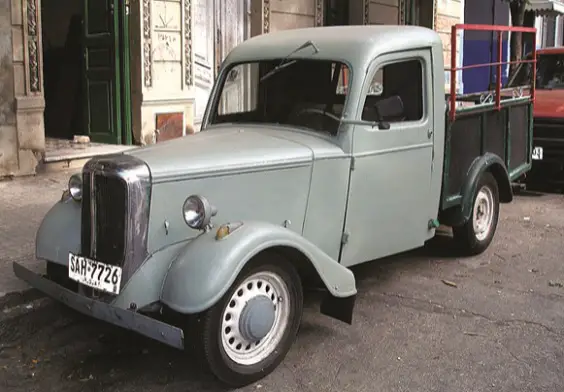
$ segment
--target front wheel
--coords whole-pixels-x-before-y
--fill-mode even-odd
[[[480,179],[477,186],[473,201],[472,215],[466,223],[457,227],[453,227],[453,235],[456,242],[464,253],[470,255],[476,255],[485,251],[490,244],[494,236],[497,226],[499,215],[499,188],[496,180],[490,172],[485,172]]]
[[[283,360],[296,337],[301,320],[303,305],[303,291],[299,274],[291,263],[274,253],[270,253],[258,260],[253,260],[249,266],[243,270],[232,286],[219,302],[203,315],[200,331],[203,353],[210,370],[222,381],[234,387],[244,386],[263,378],[274,370]]]

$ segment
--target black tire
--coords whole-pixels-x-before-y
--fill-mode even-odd
[[[257,381],[271,373],[285,358],[295,339],[301,322],[303,307],[303,290],[300,277],[293,265],[281,256],[271,251],[258,258],[252,260],[243,270],[230,288],[218,303],[203,314],[199,321],[197,330],[201,344],[200,348],[208,368],[220,381],[232,387],[241,387]],[[224,312],[241,284],[249,277],[260,272],[266,272],[273,273],[282,279],[288,290],[290,304],[288,322],[280,340],[271,353],[259,362],[251,365],[243,365],[232,360],[224,348],[222,340],[223,329],[222,324]]]
[[[485,251],[490,244],[495,234],[498,222],[499,214],[499,190],[497,182],[493,175],[489,172],[485,172],[478,182],[475,193],[472,200],[472,213],[470,219],[464,224],[453,228],[453,236],[459,250],[468,255],[477,255]],[[483,237],[475,232],[474,225],[476,214],[476,201],[481,190],[489,191],[493,200],[493,213],[487,234]]]

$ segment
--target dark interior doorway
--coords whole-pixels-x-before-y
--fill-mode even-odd
[[[76,135],[88,135],[93,142],[111,144],[131,144],[130,67],[129,38],[129,3],[122,0],[42,0],[43,77],[44,81],[45,111],[45,134],[46,138],[71,139]]]
[[[44,92],[46,105],[44,114],[45,122],[45,137],[65,139],[72,139],[75,134],[83,134],[82,95],[82,50],[81,46],[83,11],[82,1],[74,0],[42,0],[41,4],[42,20],[43,63]]]
[[[349,0],[325,0],[324,8],[325,12],[324,19],[324,25],[328,26],[349,25]]]
[[[426,0],[409,0],[405,2],[406,10],[406,24],[411,25],[415,25],[425,27],[432,29],[434,28],[434,2]]]

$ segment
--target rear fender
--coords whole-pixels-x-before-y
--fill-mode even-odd
[[[175,311],[185,314],[192,314],[204,311],[215,305],[227,291],[247,262],[260,252],[277,247],[293,248],[305,256],[308,262],[313,266],[326,287],[334,303],[347,307],[351,314],[356,292],[355,279],[353,273],[301,236],[283,227],[261,222],[247,222],[222,240],[215,240],[215,230],[204,233],[186,245],[172,263],[164,282],[161,297],[161,302]],[[341,319],[348,319],[348,316],[337,317],[330,313],[329,315]],[[346,314],[345,310],[339,313]]]
[[[462,202],[461,207],[456,210],[453,214],[449,214],[448,224],[454,226],[458,226],[467,222],[470,218],[472,213],[474,196],[477,190],[478,183],[482,175],[487,171],[491,172],[498,184],[499,190],[500,202],[505,203],[511,202],[513,198],[513,193],[509,176],[504,162],[499,156],[492,153],[487,153],[475,159],[468,172],[462,191]]]
[[[68,265],[68,252],[79,253],[81,248],[81,204],[69,197],[63,199],[55,204],[47,213],[40,225],[36,235],[36,258],[46,260],[66,266]]]

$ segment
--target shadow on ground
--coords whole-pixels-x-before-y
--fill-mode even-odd
[[[89,318],[71,310],[45,297],[34,289],[18,294],[12,294],[0,300],[0,309],[5,314],[0,321],[0,369],[0,384],[8,385],[11,392],[41,390],[50,390],[56,386],[58,391],[135,391],[150,384],[156,390],[167,385],[167,390],[174,390],[176,384],[181,391],[225,391],[230,390],[217,381],[198,360],[193,351],[184,352],[173,349],[131,332]],[[354,268],[359,291],[368,290],[377,282],[381,283],[408,269],[426,267],[429,257],[451,254],[454,249],[450,237],[438,236],[423,248]],[[332,339],[334,331],[330,323],[317,323],[321,292],[307,292],[305,300],[305,314],[300,330],[297,343],[311,349]],[[36,379],[42,380],[38,385]]]

